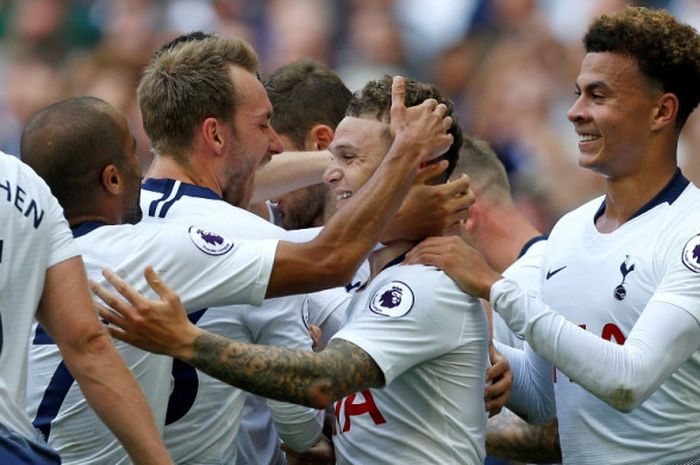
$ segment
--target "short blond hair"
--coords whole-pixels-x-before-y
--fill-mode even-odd
[[[191,146],[196,129],[204,119],[211,117],[220,118],[231,123],[237,100],[235,85],[230,76],[231,66],[237,66],[256,74],[258,63],[257,55],[249,43],[241,39],[232,39],[215,36],[207,36],[183,41],[159,50],[145,69],[137,89],[137,94],[143,118],[143,125],[156,153],[182,157],[185,150]]]

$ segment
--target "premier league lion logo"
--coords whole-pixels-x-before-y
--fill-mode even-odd
[[[380,304],[384,307],[389,308],[393,308],[400,304],[401,302],[402,291],[400,287],[394,286],[391,289],[383,293],[380,297]]]
[[[700,234],[699,234],[692,237],[686,244],[683,250],[681,258],[684,265],[690,270],[696,273],[700,273]]]
[[[197,247],[206,254],[215,256],[225,254],[233,248],[233,242],[214,232],[208,231],[196,226],[190,226],[188,231],[190,238]]]
[[[390,317],[399,317],[404,315],[410,311],[414,303],[414,296],[410,287],[404,283],[399,281],[395,281],[384,285],[375,291],[371,298],[369,306],[371,311],[377,314]]]

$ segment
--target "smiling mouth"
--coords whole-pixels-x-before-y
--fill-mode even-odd
[[[600,136],[594,135],[583,134],[579,134],[579,142],[588,142],[600,139]]]
[[[353,193],[349,192],[344,192],[336,195],[336,200],[343,200],[351,197]]]

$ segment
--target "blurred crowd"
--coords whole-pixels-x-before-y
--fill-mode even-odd
[[[574,84],[582,54],[581,38],[591,18],[632,4],[666,8],[684,22],[700,27],[700,0],[665,0],[629,2],[617,0],[239,0],[0,0],[0,150],[18,155],[20,130],[34,112],[55,101],[80,94],[102,97],[127,114],[145,169],[150,160],[149,144],[141,125],[135,90],[141,70],[157,47],[180,33],[198,30],[243,37],[252,43],[259,54],[263,79],[279,66],[301,57],[312,58],[335,69],[353,91],[370,79],[397,73],[434,82],[455,101],[464,130],[490,142],[507,166],[517,202],[535,225],[545,232],[562,213],[601,193],[601,178],[577,167],[577,138],[565,114],[574,99]],[[700,164],[693,157],[694,148],[700,147],[700,117],[694,115],[684,129],[680,163],[688,178],[700,182]]]

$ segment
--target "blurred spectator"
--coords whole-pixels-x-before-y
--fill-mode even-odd
[[[573,100],[574,82],[581,54],[580,33],[594,16],[632,3],[624,0],[592,0],[585,2],[553,0],[281,0],[0,0],[0,150],[17,153],[19,133],[28,117],[39,108],[68,96],[93,95],[103,98],[127,114],[144,170],[151,160],[149,144],[141,126],[134,90],[140,71],[158,46],[180,33],[198,30],[245,37],[259,50],[263,78],[271,70],[300,57],[312,58],[337,70],[351,89],[361,87],[367,80],[398,73],[433,81],[456,102],[458,115],[466,130],[492,143],[508,168],[517,201],[540,229],[547,232],[559,215],[600,192],[600,181],[577,166],[576,138],[565,111]],[[700,118],[696,116],[685,126],[681,146],[681,165],[689,178],[700,182],[700,163],[693,152],[700,144]],[[700,0],[649,0],[633,3],[668,8],[681,19],[700,26]]]

